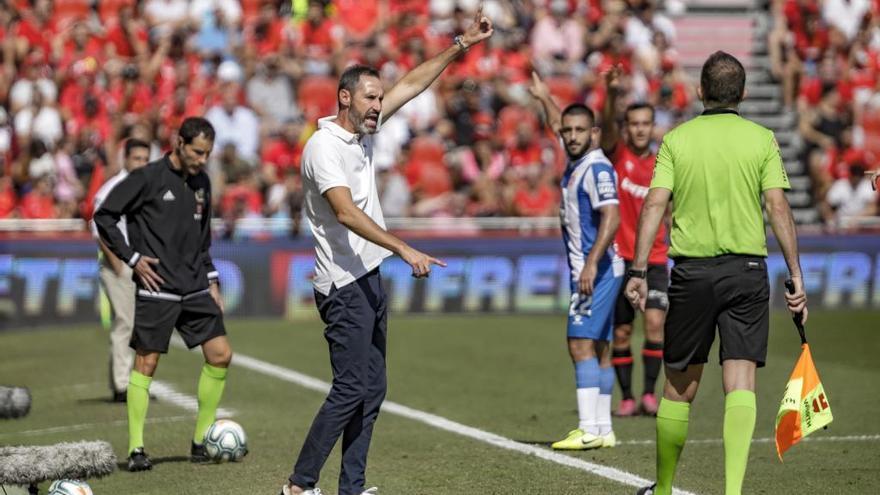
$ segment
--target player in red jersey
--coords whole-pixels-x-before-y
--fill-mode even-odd
[[[634,254],[636,231],[640,212],[653,175],[656,156],[651,146],[654,127],[654,108],[648,103],[636,103],[627,107],[624,116],[624,127],[622,140],[616,113],[618,98],[621,93],[621,68],[613,67],[605,76],[608,93],[603,109],[601,146],[606,155],[610,157],[618,176],[618,187],[621,223],[616,238],[619,254],[624,258],[628,275]],[[645,342],[642,352],[644,367],[644,389],[639,408],[636,404],[632,390],[632,374],[633,360],[630,343],[635,315],[635,310],[621,292],[617,302],[614,320],[615,326],[612,359],[623,397],[615,414],[619,416],[632,416],[640,413],[656,415],[658,402],[654,394],[654,387],[662,365],[663,329],[668,302],[667,291],[668,283],[666,229],[661,225],[650,254],[648,271],[642,275],[647,278],[649,291],[644,317]]]

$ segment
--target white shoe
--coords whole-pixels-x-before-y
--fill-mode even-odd
[[[378,487],[372,487],[362,492],[361,495],[378,495]]]
[[[318,488],[303,491],[301,495],[322,495],[322,491]],[[290,489],[286,483],[282,488],[281,495],[291,495]]]

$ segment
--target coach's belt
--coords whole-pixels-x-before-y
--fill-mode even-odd
[[[164,300],[170,301],[179,302],[191,299],[195,297],[209,293],[211,289],[205,289],[187,294],[182,296],[177,294],[162,292],[154,292],[143,289],[139,289],[137,293],[139,296]]]

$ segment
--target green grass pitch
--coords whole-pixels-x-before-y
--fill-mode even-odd
[[[576,426],[572,368],[565,349],[564,316],[391,316],[389,339],[389,400],[519,441],[546,445]],[[744,493],[757,494],[876,494],[880,483],[879,377],[880,335],[876,312],[814,312],[807,325],[808,338],[836,420],[828,429],[795,446],[780,464],[772,442],[774,419],[785,384],[799,353],[798,337],[787,315],[778,312],[773,315],[768,365],[758,375],[758,417]],[[191,465],[187,458],[195,415],[163,400],[151,402],[146,433],[147,450],[157,462],[152,472],[134,474],[121,470],[106,478],[89,482],[96,494],[278,494],[324,395],[247,369],[232,367],[221,407],[231,408],[249,435],[250,454],[241,464]],[[107,334],[94,325],[0,332],[0,383],[30,387],[35,401],[27,418],[0,421],[0,445],[40,444],[101,438],[112,443],[121,462],[126,456],[127,434],[125,406],[107,402]],[[383,412],[377,424],[368,469],[368,485],[379,485],[382,494],[633,494],[635,489],[598,476],[433,428],[418,422]],[[318,321],[236,320],[227,322],[234,351],[329,381],[327,347]],[[696,493],[718,494],[723,492],[723,448],[720,443],[723,403],[718,362],[710,362],[691,414],[689,443],[683,454],[676,486]],[[654,424],[651,418],[615,419],[614,429],[623,444],[611,450],[565,454],[652,479],[654,470]],[[161,360],[156,378],[194,396],[202,356],[174,349]],[[326,465],[319,487],[335,494],[339,457],[336,450]],[[637,358],[635,392],[641,391],[641,368]],[[873,435],[861,441],[850,436]]]

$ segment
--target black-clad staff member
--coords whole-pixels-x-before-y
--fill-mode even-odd
[[[127,397],[129,424],[129,471],[151,470],[152,465],[144,450],[143,432],[149,397],[149,388],[161,354],[167,352],[172,331],[176,327],[189,348],[201,345],[205,359],[198,385],[199,410],[191,450],[191,460],[198,463],[207,460],[203,443],[205,433],[213,422],[224,388],[227,370],[232,354],[223,323],[223,308],[218,283],[218,275],[209,252],[211,241],[211,188],[208,176],[203,169],[213,148],[215,131],[207,119],[189,118],[182,123],[172,152],[132,173],[114,188],[93,218],[102,240],[116,256],[132,268],[137,289],[134,328],[130,345],[136,352],[134,368],[130,376]],[[127,220],[129,244],[115,224],[124,214]]]

